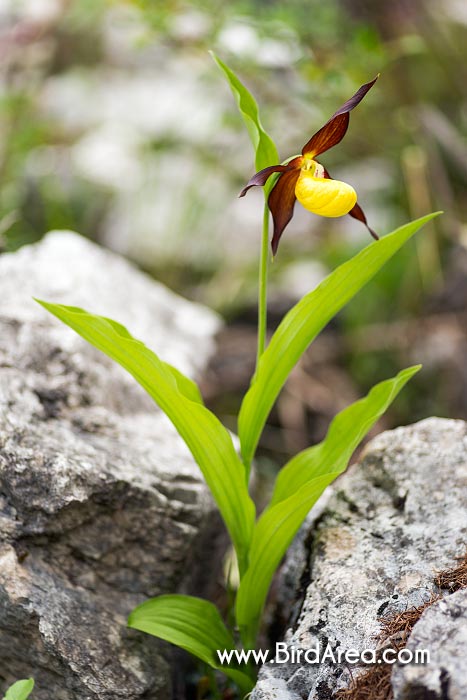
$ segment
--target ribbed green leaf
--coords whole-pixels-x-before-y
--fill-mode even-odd
[[[330,320],[349,302],[410,237],[414,235],[422,226],[441,212],[436,212],[405,225],[378,241],[371,244],[352,259],[339,267],[289,311],[274,334],[269,345],[260,360],[249,390],[243,400],[239,416],[239,434],[244,462],[249,465],[254,455],[259,438],[271,409],[290,372],[309,345]]]
[[[175,380],[177,388],[184,397],[196,403],[203,404],[203,400],[199,388],[196,383],[177,369],[168,363],[164,362],[162,363]]]
[[[25,700],[28,698],[34,687],[34,681],[32,678],[25,680],[20,680],[14,683],[8,690],[5,695],[3,700]]]
[[[199,388],[195,382],[168,363],[161,361],[161,364],[175,380],[176,385],[179,391],[187,398],[198,403],[203,404],[203,400]],[[137,341],[126,328],[121,324],[107,317],[102,317],[110,324],[119,335],[128,339],[135,341]],[[81,309],[74,307],[67,307],[77,311],[81,311]]]
[[[179,595],[164,595],[149,600],[136,608],[131,614],[128,621],[129,626],[165,640],[182,648],[194,655],[212,667],[219,670],[236,682],[243,692],[247,693],[252,690],[253,682],[247,674],[238,667],[220,665],[216,650],[235,649],[234,640],[224,624],[216,607],[208,601],[189,596]]]
[[[137,380],[167,415],[188,446],[200,468],[218,506],[236,549],[240,564],[246,562],[255,515],[254,505],[248,493],[244,467],[235,450],[230,434],[213,414],[196,400],[192,400],[191,395],[199,393],[193,387],[194,383],[169,365],[163,362],[141,342],[133,338],[123,326],[106,318],[91,314],[79,308],[48,303],[38,300],[41,305],[74,330],[90,343],[120,364]]]
[[[309,511],[328,485],[338,476],[339,472],[327,474],[311,480],[296,493],[265,511],[259,519],[254,531],[250,554],[250,565],[240,584],[238,591],[236,605],[236,618],[246,646],[254,646],[257,628],[272,578],[282,558]]]
[[[394,378],[381,382],[372,389],[367,396],[345,409],[334,418],[323,442],[302,452],[292,459],[281,471],[277,479],[271,503],[259,519],[253,535],[250,556],[250,565],[240,585],[236,609],[237,621],[241,629],[246,630],[246,639],[253,639],[272,578],[281,560],[310,509],[328,485],[346,469],[349,459],[359,443],[413,375],[419,370],[421,366],[415,366],[402,371]]]
[[[345,469],[353,453],[361,441],[393,401],[407,382],[420,370],[421,366],[417,365],[403,370],[395,377],[375,385],[366,396],[341,411],[331,422],[325,439],[320,443],[299,453],[284,466],[278,475],[269,507],[289,497],[311,479],[324,475],[330,470],[339,473]]]
[[[218,66],[226,77],[245,123],[255,150],[255,164],[258,171],[268,166],[279,164],[279,156],[274,142],[264,129],[260,119],[258,106],[254,98],[241,82],[231,69],[218,57],[211,51],[211,55]]]

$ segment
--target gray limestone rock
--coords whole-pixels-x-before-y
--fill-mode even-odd
[[[397,665],[392,673],[392,682],[395,700],[425,698],[429,700],[465,700],[467,693],[467,589],[462,589],[446,597],[426,610],[414,627],[407,645],[411,652],[421,649],[429,651],[429,663],[422,665]]]
[[[208,310],[183,300],[133,268],[129,263],[70,232],[51,233],[40,243],[0,257],[0,678],[4,687],[17,678],[33,676],[36,681],[34,700],[137,700],[161,700],[171,696],[167,646],[142,633],[126,630],[126,618],[133,607],[150,596],[173,591],[206,592],[222,534],[215,508],[195,462],[169,422],[131,377],[37,305],[31,296],[82,307],[116,319],[168,361],[192,376],[200,375],[212,350],[219,319]]]
[[[361,463],[354,466],[328,491],[325,507],[311,515],[290,553],[279,586],[282,590],[277,613],[290,625],[284,639],[294,649],[329,648],[337,658],[338,649],[375,649],[375,636],[380,630],[379,617],[419,605],[428,600],[435,590],[434,571],[453,566],[456,556],[464,554],[467,544],[467,425],[461,421],[431,418],[414,425],[381,434],[367,446]],[[346,688],[359,670],[345,662],[335,663],[330,660],[320,664],[266,664],[261,670],[252,700],[299,700],[329,700],[337,689]],[[447,655],[459,668],[465,658],[465,651],[448,631],[453,617],[441,605],[432,627],[438,625],[440,635],[446,619],[446,627],[439,645],[444,645],[444,655],[437,663],[440,668]],[[415,700],[420,697],[466,700],[467,694],[447,695],[399,694],[396,700]],[[398,672],[396,676],[399,689],[409,682],[408,671]],[[466,616],[465,597],[459,596],[460,616]],[[444,604],[450,609],[455,595]]]

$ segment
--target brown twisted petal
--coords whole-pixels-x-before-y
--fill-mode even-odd
[[[364,224],[368,230],[371,235],[375,240],[379,240],[379,237],[373,229],[369,227],[366,217],[361,207],[356,203],[352,209],[347,213],[352,217],[358,220]],[[327,170],[323,168],[324,173],[324,177],[328,179],[334,179],[330,175]]]
[[[250,188],[254,186],[264,186],[272,173],[284,173],[300,168],[302,161],[302,157],[298,156],[291,161],[286,165],[274,165],[265,168],[254,175],[240,193],[238,197],[243,197]]]
[[[371,81],[361,86],[357,92],[339,108],[319,131],[315,133],[302,149],[302,155],[310,154],[313,158],[323,153],[339,143],[343,138],[347,130],[350,118],[349,114],[361,101],[377,80],[379,75]]]
[[[357,202],[349,212],[349,215],[363,223],[367,228],[372,237],[376,240],[379,240],[379,237],[372,228],[369,227],[366,217],[363,211]]]
[[[288,172],[280,176],[277,182],[271,191],[268,200],[268,205],[273,217],[274,229],[271,245],[273,256],[277,252],[279,241],[285,228],[293,216],[293,212],[296,199],[295,192],[295,186],[300,175],[300,169],[295,168],[292,172]]]

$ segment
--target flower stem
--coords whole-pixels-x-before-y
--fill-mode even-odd
[[[212,696],[214,700],[223,700],[218,686],[217,681],[215,674],[213,670],[210,666],[206,665],[206,674],[209,680],[209,683]]]
[[[267,275],[268,263],[269,241],[269,210],[266,201],[265,203],[263,217],[263,224],[261,246],[261,252],[259,270],[258,303],[258,337],[256,367],[257,367],[265,348],[267,323]]]

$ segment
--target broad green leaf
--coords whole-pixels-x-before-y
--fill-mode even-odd
[[[244,461],[249,466],[254,455],[259,438],[271,409],[291,371],[308,346],[325,326],[365,285],[379,270],[422,226],[441,212],[437,212],[408,223],[380,240],[369,245],[353,258],[336,269],[313,291],[308,294],[289,311],[280,324],[261,358],[249,389],[243,400],[239,416],[238,429]]]
[[[198,403],[203,404],[203,400],[199,388],[196,383],[177,369],[168,363],[161,361],[162,366],[168,371],[167,378],[171,375],[175,381],[175,385],[182,394],[187,398]],[[112,326],[119,335],[139,343],[123,325],[107,317],[102,317]],[[81,309],[74,307],[67,307],[77,311],[81,311]]]
[[[230,434],[213,414],[196,399],[192,401],[191,395],[196,393],[190,380],[162,361],[141,342],[134,339],[124,327],[117,323],[75,307],[53,304],[38,300],[41,305],[74,330],[91,344],[120,364],[134,377],[168,416],[192,453],[201,470],[221,513],[233,542],[241,565],[245,567],[255,516],[255,509],[247,488],[245,469],[235,450]]]
[[[186,398],[196,403],[203,404],[203,400],[199,388],[196,383],[177,369],[168,363],[162,362],[163,366],[165,367],[175,380],[177,389]]]
[[[387,408],[410,378],[419,370],[421,366],[415,366],[402,371],[394,378],[381,382],[372,389],[367,396],[345,409],[332,421],[325,439],[318,445],[303,451],[289,462],[280,472],[271,502],[258,521],[253,535],[250,556],[250,565],[239,587],[236,611],[237,621],[241,629],[246,630],[246,636],[251,639],[256,635],[256,630],[272,578],[281,560],[310,509],[328,485],[346,469],[349,459],[361,440]]]
[[[422,367],[418,365],[403,370],[395,377],[375,385],[366,396],[341,411],[331,422],[325,439],[320,443],[299,453],[284,466],[278,475],[269,508],[292,495],[309,480],[326,474],[329,470],[340,473],[344,471],[353,453],[361,441],[394,400],[404,386]]]
[[[235,644],[216,607],[210,602],[194,597],[182,595],[163,595],[147,601],[133,610],[128,621],[129,626],[165,640],[182,648],[194,655],[213,668],[219,670],[236,682],[243,692],[247,693],[252,690],[254,684],[251,678],[237,666],[225,666],[220,664],[216,651],[235,649]]]
[[[34,681],[32,678],[25,680],[20,680],[16,682],[7,690],[4,700],[25,700],[28,698],[34,687]]]
[[[331,472],[311,480],[294,494],[265,511],[258,520],[252,539],[249,568],[241,581],[237,596],[236,607],[236,617],[245,646],[254,646],[259,621],[272,578],[290,544],[311,508],[326,488],[339,474]]]
[[[255,163],[257,171],[261,170],[267,166],[279,164],[279,156],[274,142],[264,129],[260,119],[258,106],[254,98],[241,82],[231,69],[218,57],[211,51],[210,53],[216,63],[226,77],[239,108],[248,131],[255,150]]]

